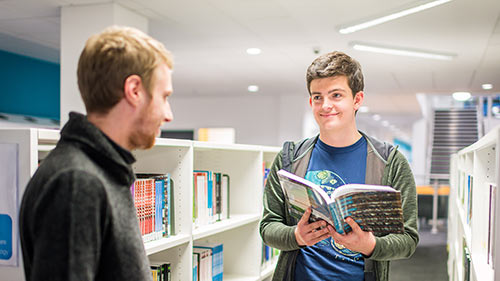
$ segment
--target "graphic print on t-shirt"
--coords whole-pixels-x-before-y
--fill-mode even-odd
[[[330,196],[335,189],[347,183],[336,173],[331,171],[325,170],[318,171],[308,171],[305,178],[310,181],[322,187],[325,192]],[[348,258],[352,260],[359,260],[363,256],[358,252],[352,251],[337,243],[330,237],[317,243],[316,246],[321,247],[332,247],[335,251],[334,255],[336,259],[344,259]]]

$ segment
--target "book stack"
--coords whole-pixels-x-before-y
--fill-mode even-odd
[[[150,268],[151,268],[151,272],[153,276],[153,280],[156,281],[170,281],[172,280],[171,275],[171,264],[169,263],[162,263],[152,262]]]
[[[204,281],[223,281],[223,244],[201,244],[193,247],[193,280]]]
[[[164,175],[152,174],[137,174],[137,179],[131,187],[131,191],[135,206],[142,237],[144,242],[156,240],[173,235],[175,235],[175,226],[173,181],[169,174]]]
[[[193,220],[195,228],[199,226],[211,224],[230,217],[230,193],[229,195],[230,188],[229,186],[230,180],[228,175],[216,172],[197,170],[193,172],[193,193],[194,197],[193,204]]]

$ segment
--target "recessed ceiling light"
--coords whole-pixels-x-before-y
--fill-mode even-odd
[[[487,90],[489,90],[493,88],[493,85],[491,84],[483,84],[482,87],[482,89]]]
[[[261,49],[259,48],[249,48],[245,51],[249,54],[252,55],[257,55],[261,53]]]
[[[470,99],[471,98],[471,94],[468,92],[456,92],[452,94],[453,98],[458,101],[466,101]]]
[[[364,113],[369,112],[369,107],[367,106],[362,106],[358,109],[360,113],[361,112]]]
[[[249,85],[248,87],[248,91],[251,92],[257,92],[259,91],[259,87],[256,85]]]
[[[378,114],[374,114],[372,117],[375,121],[379,121],[381,118],[382,117]]]
[[[375,45],[366,43],[356,42],[351,42],[350,44],[355,50],[394,55],[416,57],[440,60],[451,60],[457,56],[454,54],[440,53],[432,51],[406,48],[395,47]]]
[[[367,28],[387,22],[405,16],[425,10],[431,8],[444,4],[453,0],[436,0],[438,1],[433,0],[416,6],[409,7],[409,8],[397,11],[388,15],[383,16],[375,18],[356,24],[348,26],[341,26],[338,31],[342,34],[346,34],[350,33]]]
[[[383,120],[381,124],[383,125],[381,126],[388,127],[390,125],[388,121],[387,120]]]

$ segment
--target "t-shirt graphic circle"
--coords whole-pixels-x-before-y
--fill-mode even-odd
[[[336,173],[331,171],[325,170],[321,170],[317,171],[308,171],[305,178],[310,181],[322,187],[323,190],[330,196],[333,190],[347,183]],[[334,257],[342,259],[346,257],[356,260],[360,259],[363,256],[358,252],[352,251],[346,248],[342,245],[337,243],[330,237],[317,243],[316,246],[322,247],[330,245],[339,256]]]

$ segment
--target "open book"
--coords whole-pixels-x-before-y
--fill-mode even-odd
[[[311,211],[310,221],[324,220],[335,228],[338,233],[349,233],[352,228],[343,220],[349,216],[356,221],[364,231],[372,231],[377,237],[391,233],[402,234],[404,231],[400,192],[388,186],[382,186],[362,184],[349,184],[338,187],[330,196],[319,186],[303,178],[297,176],[284,170],[278,172],[279,179],[288,204],[291,215],[299,220],[307,208],[311,206]]]

